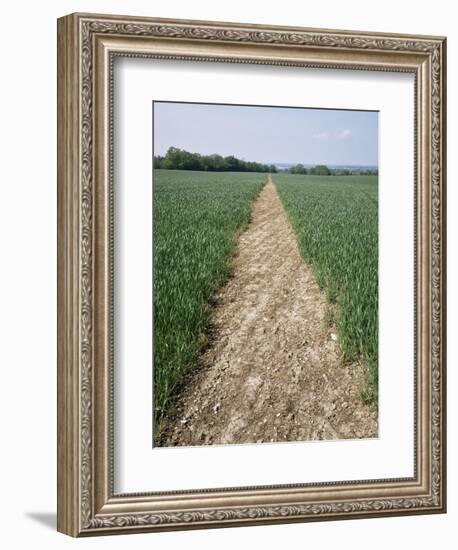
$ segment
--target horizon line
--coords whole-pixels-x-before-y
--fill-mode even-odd
[[[311,166],[325,165],[329,167],[343,166],[354,167],[379,167],[378,163],[374,164],[365,164],[361,163],[357,164],[353,163],[331,163],[321,162],[317,163],[309,162],[272,162],[268,164],[281,165],[297,165],[302,164],[304,167]]]
[[[172,147],[176,148],[191,154],[197,154],[201,156],[207,156],[218,155],[224,158],[231,156],[245,162],[255,162],[261,164],[266,164],[278,166],[279,165],[293,165],[293,166],[301,164],[305,167],[310,166],[314,167],[315,166],[324,165],[330,167],[339,167],[343,166],[352,167],[379,167],[378,163],[374,164],[365,164],[361,163],[357,164],[345,163],[337,163],[315,162],[295,162],[264,161],[249,159],[242,157],[237,157],[236,155],[232,154],[225,155],[220,153],[212,152],[214,153],[203,153],[196,151],[189,151],[172,145],[167,148],[167,150]],[[164,157],[167,153],[161,154],[156,154],[153,147],[153,156],[160,156]]]

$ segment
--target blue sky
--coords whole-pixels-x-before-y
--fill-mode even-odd
[[[365,111],[331,110],[280,107],[263,107],[207,104],[154,102],[154,155],[164,155],[170,146],[202,154],[218,153],[224,156],[231,155],[247,160],[268,163],[294,163],[340,165],[378,165],[378,113]]]

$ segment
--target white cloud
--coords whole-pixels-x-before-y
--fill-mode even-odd
[[[343,129],[331,133],[327,131],[323,131],[312,135],[312,138],[317,141],[327,141],[331,139],[344,140],[350,138],[352,135],[352,131],[349,129]]]
[[[335,134],[338,139],[345,139],[349,138],[352,134],[351,130],[349,129],[344,129],[342,130],[335,133],[337,134]]]
[[[327,141],[329,138],[330,137],[328,132],[321,132],[313,135],[312,138],[319,141]]]

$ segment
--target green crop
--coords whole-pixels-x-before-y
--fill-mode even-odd
[[[226,280],[230,271],[230,261],[238,233],[249,222],[252,203],[265,182],[266,174],[252,173],[225,173],[165,170],[154,170],[154,194],[153,250],[154,266],[153,298],[154,326],[153,346],[154,366],[154,401],[156,430],[161,419],[172,403],[174,395],[186,372],[196,364],[199,352],[205,343],[205,334],[214,293]]]
[[[328,301],[337,304],[337,330],[343,362],[347,362],[362,358],[368,368],[369,378],[365,393],[368,400],[374,402],[377,398],[378,375],[378,176],[346,176],[342,177],[306,176],[278,174],[273,177],[290,222],[297,236],[300,250],[306,262],[312,265],[319,285],[326,290]]]

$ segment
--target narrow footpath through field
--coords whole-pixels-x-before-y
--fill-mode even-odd
[[[163,425],[161,446],[216,444],[324,439],[363,438],[377,436],[377,414],[361,401],[360,391],[364,384],[364,368],[359,364],[341,366],[338,355],[338,344],[334,328],[326,322],[327,307],[324,292],[319,289],[311,270],[301,258],[295,237],[270,176],[255,203],[250,223],[239,239],[232,262],[232,277],[218,293],[210,331],[210,342],[200,359],[201,366],[186,380],[174,411]]]

